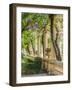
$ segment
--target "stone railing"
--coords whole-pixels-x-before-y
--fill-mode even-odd
[[[43,60],[42,65],[43,63],[43,69],[44,69],[48,72],[49,72],[54,75],[62,75],[63,73],[63,62],[61,61],[54,60],[50,60],[46,59],[48,60]]]

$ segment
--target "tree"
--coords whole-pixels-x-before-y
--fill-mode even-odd
[[[57,60],[61,61],[63,59],[61,58],[60,50],[58,45],[58,36],[59,36],[59,31],[57,25],[56,26],[54,22],[55,15],[50,15],[50,20],[51,20],[51,39],[53,44],[54,50],[55,50],[56,58],[57,58]],[[54,28],[56,28],[56,31],[54,31]],[[55,25],[55,26],[54,26]]]
[[[48,55],[46,54],[48,50],[45,49],[51,49],[51,55],[55,54],[57,60],[61,60],[62,59],[61,52],[62,50],[60,49],[61,45],[60,47],[59,42],[63,42],[59,39],[61,29],[63,28],[62,23],[63,25],[62,15],[49,14],[33,13],[22,13],[22,47],[26,49],[30,55],[30,51],[31,51],[33,55],[40,57],[42,56],[42,51],[43,53],[43,58],[48,58]],[[51,46],[50,44],[51,42]],[[50,50],[49,51],[50,53]]]

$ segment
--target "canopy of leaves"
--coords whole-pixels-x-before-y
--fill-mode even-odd
[[[46,27],[48,30],[49,32],[50,30],[50,14],[38,13],[22,13],[21,16],[22,14],[21,19],[21,23],[22,27],[21,25],[22,29],[21,28],[22,32],[21,36],[22,40],[21,38],[22,44],[22,48],[27,48],[27,44],[28,46],[30,42],[33,44],[35,38],[34,37],[34,32],[36,32],[36,31],[41,34],[42,29],[46,26]],[[62,32],[63,30],[63,15],[61,14],[62,15],[58,14],[53,14],[54,16],[54,31],[55,31],[57,26],[58,30]],[[51,37],[48,41],[49,48],[51,45]],[[59,39],[61,39],[60,37]]]
[[[30,26],[29,29],[41,28],[45,25],[49,23],[48,20],[49,20],[48,17],[49,19],[48,14],[36,13],[22,13],[22,31],[27,29],[25,28],[29,26]],[[36,28],[35,26],[36,24]]]
[[[34,38],[34,32],[39,31],[39,33],[46,24],[48,27],[49,20],[48,22],[49,18],[48,14],[36,13],[22,13],[22,17],[21,21],[22,19],[21,23],[22,27],[21,25],[22,29],[22,37],[21,35],[22,39],[21,42],[22,40],[22,48],[27,48],[27,46],[31,41],[33,44]]]

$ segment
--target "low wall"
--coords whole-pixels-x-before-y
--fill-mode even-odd
[[[44,69],[48,71],[46,72],[50,72],[54,75],[62,75],[63,73],[63,63],[61,61],[53,60],[45,60],[43,61],[44,67]]]

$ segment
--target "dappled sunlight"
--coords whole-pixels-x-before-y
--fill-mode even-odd
[[[62,75],[63,73],[63,61],[62,63],[63,59],[63,15],[61,14],[44,14],[38,13],[40,14],[36,13],[22,13],[22,17],[20,18],[22,18],[21,23],[22,27],[21,36],[21,74],[22,76],[33,75]]]

